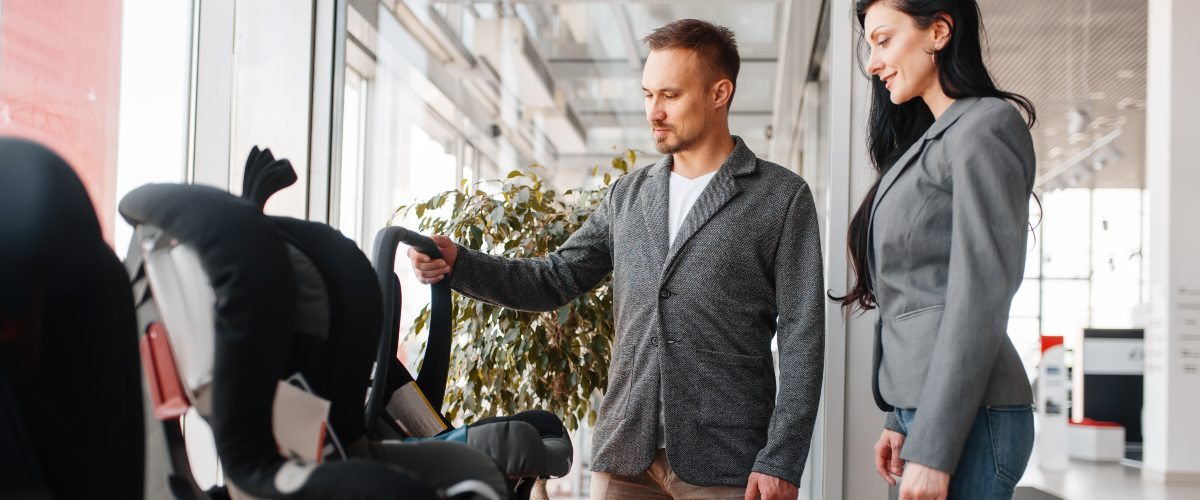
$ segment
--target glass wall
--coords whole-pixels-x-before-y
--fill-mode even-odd
[[[1063,336],[1068,349],[1080,348],[1084,328],[1133,328],[1143,326],[1135,315],[1144,293],[1144,280],[1142,250],[1142,218],[1143,190],[1110,188],[1096,189],[1070,188],[1040,194],[1041,205],[1031,201],[1030,222],[1033,227],[1024,280],[1014,300],[1010,313],[1009,333],[1032,379],[1040,358],[1040,336]]]
[[[187,1],[165,2],[154,0],[125,0],[122,6],[120,107],[117,140],[117,202],[132,190],[150,182],[182,182],[186,177],[189,123],[189,99],[191,87],[192,3]],[[114,210],[111,215],[116,221],[114,245],[119,256],[123,256],[132,235],[132,229]]]
[[[375,18],[376,25],[357,34],[366,40],[352,39],[347,45],[362,54],[347,58],[342,124],[342,150],[334,224],[366,250],[372,248],[374,234],[389,223],[416,229],[415,217],[392,217],[398,207],[457,187],[462,179],[492,179],[498,176],[495,160],[488,155],[496,153],[499,145],[482,137],[479,126],[469,118],[461,87],[447,86],[437,72],[445,70],[388,6],[379,5],[371,17],[357,11],[349,17]],[[406,334],[420,309],[429,303],[429,289],[414,278],[406,259],[400,258],[396,270],[402,285],[401,335]],[[421,340],[405,341],[399,354],[409,367],[420,353]]]
[[[235,10],[231,126],[228,187],[232,193],[241,193],[245,159],[253,146],[270,149],[276,158],[286,158],[292,163],[298,178],[295,184],[273,196],[265,207],[268,213],[304,218],[308,215],[308,201],[310,138],[313,67],[313,8],[298,8],[294,0],[258,0],[251,2],[237,2]]]
[[[342,133],[342,153],[339,165],[340,169],[336,184],[337,204],[332,218],[336,226],[349,238],[359,242],[364,241],[365,235],[362,223],[363,209],[364,165],[365,160],[366,118],[368,114],[368,80],[358,72],[346,67],[343,100]]]

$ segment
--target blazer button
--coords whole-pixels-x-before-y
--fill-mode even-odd
[[[665,288],[664,288],[660,290],[660,298],[663,299],[667,299],[671,297],[673,295],[671,291]]]
[[[650,345],[652,346],[656,346],[658,345],[658,341],[657,337],[651,337],[650,341]]]

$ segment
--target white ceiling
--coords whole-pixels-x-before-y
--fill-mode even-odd
[[[772,118],[780,34],[787,27],[782,25],[784,2],[776,0],[759,0],[736,2],[700,0],[686,1],[567,1],[521,2],[516,5],[516,12],[534,32],[543,55],[548,59],[558,87],[565,92],[571,105],[587,128],[589,154],[608,155],[614,150],[630,148],[653,152],[653,143],[645,120],[641,86],[641,65],[648,53],[640,39],[654,29],[677,19],[700,18],[731,28],[737,36],[742,63],[730,121],[733,133],[742,136],[751,148],[763,154],[767,151],[766,129]]]
[[[1038,156],[1040,176],[1063,168],[1074,157],[1087,167],[1093,160],[1086,153],[1105,136],[1118,133],[1107,156],[1113,159],[1091,178],[1079,175],[1077,187],[1112,187],[1141,188],[1144,183],[1145,87],[1146,77],[1146,2],[1137,0],[979,0],[990,43],[989,67],[1000,88],[1022,94],[1032,100],[1037,108],[1039,123],[1032,131]],[[1088,115],[1079,134],[1070,134],[1070,115],[1075,108]],[[1068,170],[1050,185],[1070,185],[1071,178],[1086,172],[1086,167]]]
[[[1146,2],[1142,0],[978,0],[986,27],[985,58],[1000,88],[1025,95],[1036,104],[1039,122],[1033,131],[1043,189],[1068,185],[1100,187],[1143,187],[1146,30]],[[645,121],[640,86],[641,65],[648,52],[639,39],[656,27],[677,19],[692,17],[708,20],[735,30],[743,63],[730,119],[731,129],[761,155],[768,154],[766,131],[776,107],[776,86],[782,36],[788,29],[786,0],[748,0],[733,2],[717,0],[512,0],[502,14],[519,16],[536,40],[559,89],[563,91],[587,131],[588,155],[601,158],[617,149],[631,148],[653,153],[653,146]],[[439,0],[445,3],[471,4],[480,17],[500,15],[496,1]],[[1078,133],[1071,134],[1071,115],[1078,111],[1088,118],[1077,122]],[[1097,149],[1106,160],[1098,172],[1086,167],[1094,165]],[[1110,147],[1100,148],[1106,138],[1112,138]]]

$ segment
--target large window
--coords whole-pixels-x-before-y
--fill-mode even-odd
[[[1014,300],[1010,314],[1009,333],[1029,373],[1033,374],[1040,359],[1040,335],[1063,336],[1067,348],[1079,348],[1084,328],[1129,328],[1137,326],[1133,313],[1141,301],[1143,284],[1141,211],[1143,203],[1143,191],[1138,189],[1064,189],[1041,194],[1041,205],[1031,202],[1031,222],[1036,228],[1032,234],[1024,281]]]
[[[347,67],[345,74],[342,126],[342,140],[340,170],[337,180],[337,192],[336,225],[346,236],[358,242],[362,242],[365,236],[362,224],[363,199],[361,195],[363,188],[363,169],[365,158],[366,123],[368,96],[368,81],[356,71]]]
[[[275,158],[289,158],[299,179],[294,185],[272,196],[266,207],[268,213],[304,218],[308,215],[310,128],[312,89],[309,84],[313,67],[313,8],[300,8],[291,0],[256,0],[251,2],[236,2],[234,33],[229,171],[228,185],[231,192],[241,193],[245,159],[253,146],[270,148]]]
[[[374,45],[373,78],[360,85],[355,83],[360,77],[352,71],[347,72],[343,124],[343,147],[340,183],[339,223],[342,230],[356,239],[364,249],[372,249],[374,234],[389,223],[416,229],[415,217],[393,217],[396,208],[457,187],[462,179],[477,179],[495,174],[484,148],[467,138],[473,127],[444,89],[433,84],[428,73],[439,63],[430,59],[421,46],[387,8],[380,6],[378,14],[378,35]],[[429,303],[429,288],[415,279],[406,258],[399,256],[396,270],[402,286],[401,336],[406,334],[420,309]],[[421,340],[403,343],[399,354],[409,368],[420,353]],[[360,141],[359,154],[349,151],[355,141]],[[357,125],[349,123],[361,119]]]
[[[121,73],[116,182],[117,202],[130,191],[150,182],[180,182],[186,180],[186,164],[189,123],[189,100],[191,69],[192,2],[164,2],[156,0],[125,0],[122,8],[121,49]],[[114,206],[112,214],[116,222],[114,243],[117,253],[123,256],[132,235],[132,228],[117,214]]]

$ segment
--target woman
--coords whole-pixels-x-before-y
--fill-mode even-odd
[[[1028,208],[1035,172],[1035,156],[1028,128],[1035,122],[1033,105],[1023,97],[996,89],[981,58],[979,9],[973,0],[859,0],[856,13],[871,55],[865,70],[872,76],[873,95],[868,146],[880,177],[859,208],[850,226],[848,248],[858,281],[845,297],[836,297],[847,310],[880,308],[880,321],[876,327],[873,387],[877,404],[889,415],[874,452],[877,470],[890,485],[902,474],[901,499],[1009,498],[1029,459],[1033,443],[1032,395],[1020,360],[1006,333],[1008,310],[1022,277],[1026,253]],[[1017,107],[1029,115],[1026,123]]]

